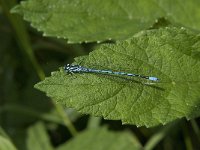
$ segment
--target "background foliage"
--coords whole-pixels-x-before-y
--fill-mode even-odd
[[[130,0],[126,1],[120,0],[79,0],[75,1],[65,0],[27,0],[23,1],[9,0],[0,0],[0,106],[0,150],[21,150],[32,149],[36,150],[93,149],[119,149],[199,149],[200,135],[199,129],[200,99],[200,75],[200,41],[199,37],[200,25],[200,0],[176,0],[172,1],[158,0]],[[145,74],[155,76],[160,79],[160,83],[153,83],[142,79],[94,74],[83,74],[67,75],[62,68],[64,64],[73,62],[87,67]],[[44,91],[46,94],[38,90]]]

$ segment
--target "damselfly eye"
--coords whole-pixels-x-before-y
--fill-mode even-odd
[[[69,65],[70,64],[68,64],[64,66],[64,70],[68,70],[70,68]]]

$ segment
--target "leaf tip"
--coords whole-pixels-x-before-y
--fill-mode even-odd
[[[35,84],[34,87],[36,89],[40,90],[40,86],[41,82],[39,82]]]
[[[18,5],[14,7],[10,10],[10,13],[14,14],[14,13],[18,14],[22,14],[22,11],[20,5]]]

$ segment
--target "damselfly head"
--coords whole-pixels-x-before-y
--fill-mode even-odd
[[[67,64],[64,66],[64,70],[69,70],[71,66],[71,64]]]
[[[64,66],[64,70],[67,72],[72,72],[70,73],[75,72],[80,72],[82,69],[82,67],[78,65],[72,64],[67,64]]]

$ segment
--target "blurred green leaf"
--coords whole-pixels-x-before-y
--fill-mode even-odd
[[[165,13],[166,18],[167,18],[174,23],[176,23],[182,26],[187,27],[194,30],[200,31],[200,1],[198,0],[155,0],[157,1],[153,1],[157,4],[157,6],[161,8]]]
[[[0,150],[17,150],[14,144],[12,143],[10,138],[7,134],[0,125]]]
[[[141,147],[136,143],[131,135],[127,132],[116,132],[108,131],[105,127],[103,128],[99,128],[95,129],[87,130],[78,135],[73,139],[65,144],[62,145],[55,150],[68,150],[66,149],[75,150],[99,150],[139,150]]]
[[[152,126],[160,124],[165,124],[176,119],[184,117],[190,119],[199,116],[200,112],[200,98],[199,94],[200,90],[200,62],[198,57],[193,56],[193,53],[197,51],[200,47],[200,37],[197,36],[184,29],[174,28],[166,28],[164,29],[154,30],[142,32],[138,34],[134,37],[125,41],[121,41],[114,44],[104,44],[99,48],[90,53],[88,57],[81,57],[82,65],[89,68],[106,69],[140,74],[159,77],[160,81],[155,83],[142,79],[132,77],[96,74],[91,73],[68,75],[61,68],[61,71],[53,72],[51,77],[46,78],[45,80],[35,85],[36,88],[47,93],[46,94],[59,102],[64,104],[68,107],[72,107],[83,113],[90,114],[97,116],[102,116],[106,119],[117,120],[122,120],[122,123],[130,124],[134,124],[138,126]],[[76,63],[80,63],[78,58]]]
[[[42,122],[38,122],[38,123],[30,127],[28,130],[27,147],[28,150],[52,150],[54,149],[51,144],[49,138],[49,137],[46,130],[45,126]]]
[[[17,150],[13,144],[12,144],[10,140],[5,137],[4,137],[0,135],[0,150]]]
[[[126,1],[122,0],[83,0],[85,1],[80,0],[72,1],[68,0],[62,1],[64,0],[30,0],[21,2],[21,4],[15,7],[11,12],[19,13],[23,15],[25,20],[31,22],[31,25],[36,28],[40,31],[44,32],[44,36],[54,36],[61,38],[68,39],[68,42],[74,43],[81,42],[102,41],[110,39],[118,40],[121,39],[126,39],[130,37],[139,31],[150,28],[159,18],[164,18],[168,19],[178,25],[184,26],[200,31],[200,7],[199,9],[200,1],[198,0],[194,0],[190,1],[184,0],[185,1],[179,0],[168,1],[162,0],[147,0],[130,0]]]
[[[19,49],[13,39],[12,31],[7,23],[0,14],[0,26],[1,24],[0,33],[0,40],[2,41],[0,44],[0,106],[0,124],[2,127],[9,135],[16,147],[21,150],[26,150],[25,145],[25,140],[27,137],[25,133],[28,125],[33,123],[38,120],[44,120],[52,123],[63,124],[63,120],[54,107],[49,99],[41,92],[33,88],[33,86],[38,80],[36,75],[34,69],[29,66],[29,68],[25,68],[23,64],[23,57],[19,54]],[[49,73],[53,69],[51,64],[45,64],[44,66]],[[54,62],[54,68],[59,65]]]
[[[44,79],[45,76],[43,71],[39,64],[38,63],[34,55],[34,53],[30,44],[29,36],[26,30],[26,28],[22,19],[18,16],[10,13],[10,9],[17,4],[16,0],[10,0],[8,1],[4,0],[0,0],[0,4],[2,5],[2,8],[10,23],[14,32],[15,38],[21,50],[21,53],[25,56],[23,60],[27,60],[25,61],[25,65],[28,65],[29,62],[31,62],[31,64],[37,73],[40,79]]]
[[[24,15],[24,19],[31,22],[31,25],[38,29],[39,31],[43,31],[45,36],[54,36],[68,39],[68,42],[76,43],[86,41],[101,41],[109,39],[124,39],[131,36],[135,33],[141,30],[149,27],[153,24],[156,19],[164,15],[163,11],[159,8],[151,1],[138,1],[134,2],[130,0],[128,1],[116,0],[118,1],[98,0],[73,1],[65,0],[67,1],[57,0],[58,1],[50,0],[28,0],[30,1],[23,2],[12,10],[12,12],[16,12]],[[145,6],[149,6],[144,9],[140,9]]]

